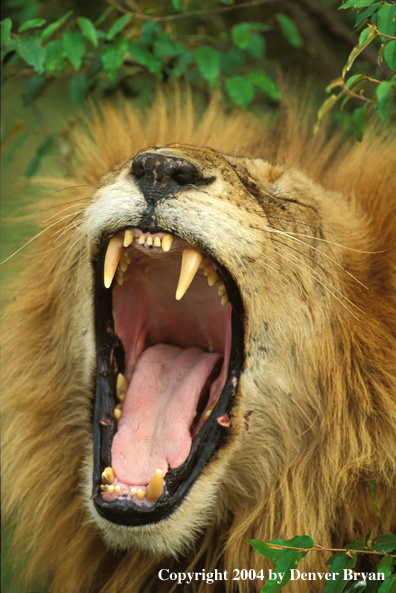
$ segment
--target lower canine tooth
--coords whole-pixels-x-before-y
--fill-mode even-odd
[[[111,484],[114,482],[115,478],[115,473],[112,467],[106,467],[103,472],[102,474],[102,478],[107,484]]]
[[[119,262],[125,250],[123,243],[123,237],[119,235],[114,235],[110,240],[107,249],[105,258],[104,271],[104,284],[106,288],[110,287]]]
[[[173,241],[173,236],[169,234],[165,234],[162,240],[162,249],[164,252],[168,252],[170,249],[172,245]]]
[[[147,498],[150,502],[154,502],[158,500],[162,494],[164,486],[163,481],[163,473],[161,469],[157,469],[154,474],[150,482],[147,487],[146,492]]]
[[[127,391],[129,387],[129,383],[127,379],[120,373],[119,372],[117,376],[116,387],[116,391],[117,397],[120,402],[124,402]]]
[[[204,257],[204,255],[193,247],[188,246],[183,249],[181,269],[175,300],[180,300],[183,296],[189,287]]]

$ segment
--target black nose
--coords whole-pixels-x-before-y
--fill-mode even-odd
[[[132,170],[133,174],[145,187],[144,189],[149,190],[150,186],[154,189],[158,189],[157,184],[163,185],[162,190],[167,193],[172,189],[176,189],[176,186],[184,186],[188,184],[194,184],[200,177],[198,169],[192,164],[185,159],[167,156],[157,153],[142,153],[132,162]]]

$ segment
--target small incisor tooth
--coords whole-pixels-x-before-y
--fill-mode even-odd
[[[138,489],[136,494],[138,498],[138,499],[142,500],[143,499],[145,495],[145,491],[142,489]]]
[[[146,494],[147,498],[150,502],[154,502],[158,500],[162,494],[164,488],[163,477],[163,473],[161,469],[157,469],[154,474],[146,489]]]
[[[123,243],[124,247],[128,247],[133,241],[133,234],[131,230],[129,229],[128,228],[125,232],[124,237],[124,241]]]
[[[157,247],[161,247],[161,241],[160,237],[156,236],[154,240],[154,246]]]
[[[140,236],[138,240],[138,244],[140,244],[141,245],[145,243],[146,239],[144,234],[140,235]]]
[[[169,234],[165,234],[162,240],[162,249],[164,252],[168,252],[170,249],[172,245],[173,241],[173,236]]]
[[[114,412],[114,416],[117,421],[118,421],[121,419],[122,413],[122,404],[119,404],[115,407]]]
[[[106,288],[110,287],[114,276],[117,269],[118,264],[125,250],[123,243],[123,237],[120,235],[114,235],[110,240],[107,249],[105,258],[104,271],[104,284]]]
[[[117,397],[120,402],[124,402],[128,388],[129,388],[129,383],[125,376],[120,373],[119,372],[117,376],[116,387],[116,393]]]
[[[150,235],[147,239],[146,243],[148,246],[152,246],[153,244],[153,240],[151,236]]]
[[[204,257],[204,255],[196,249],[190,246],[186,246],[183,251],[181,268],[179,280],[176,293],[176,300],[180,300],[186,292],[190,285]]]

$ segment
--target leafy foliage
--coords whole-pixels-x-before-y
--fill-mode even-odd
[[[313,49],[320,53],[321,48],[306,28],[305,13],[301,17],[290,4],[282,4],[282,13],[277,4],[261,0],[243,3],[243,12],[233,0],[208,0],[204,7],[195,0],[168,0],[159,5],[149,0],[139,1],[139,11],[134,3],[125,2],[122,6],[112,0],[100,1],[82,9],[75,0],[55,1],[56,11],[37,0],[5,0],[6,17],[1,24],[2,85],[17,76],[23,89],[21,94],[25,106],[32,105],[62,78],[68,80],[69,104],[80,109],[89,97],[97,101],[119,91],[130,97],[138,97],[145,104],[158,83],[167,84],[180,80],[187,81],[196,93],[207,96],[216,88],[221,89],[227,104],[247,109],[276,110],[281,100],[273,65],[274,58],[285,69],[306,61]],[[361,139],[370,116],[375,115],[383,121],[392,117],[396,93],[396,4],[390,0],[347,0],[340,6],[341,0],[322,0],[317,2],[322,13],[319,21],[333,18],[328,6],[340,9],[338,14],[343,17],[353,10],[356,14],[355,31],[359,33],[358,43],[352,50],[340,76],[330,83],[328,90],[331,94],[319,110],[317,127],[325,114],[337,104],[341,105],[343,126],[354,130],[356,138]],[[380,68],[368,74],[363,49],[376,45]],[[40,155],[47,154],[49,133],[46,129]],[[33,164],[27,168],[29,175],[38,169]],[[306,2],[297,0],[296,4],[305,10]],[[352,68],[359,70],[349,77]],[[341,87],[336,95],[333,90]]]
[[[367,535],[364,541],[356,540],[340,549],[332,549],[316,546],[311,538],[305,535],[297,536],[289,540],[276,539],[267,543],[258,541],[254,539],[247,541],[258,553],[270,559],[275,565],[272,571],[272,576],[266,581],[261,593],[277,593],[291,580],[300,577],[298,566],[300,561],[307,553],[318,552],[334,552],[327,561],[328,573],[320,573],[324,583],[324,593],[341,593],[346,590],[370,593],[396,593],[396,533],[390,533],[373,539],[373,529]],[[364,577],[362,573],[354,571],[358,557],[365,554],[369,555],[382,556],[375,569]],[[371,494],[374,506],[381,522],[386,525],[376,502],[374,492],[376,483],[373,479],[371,487]]]
[[[351,121],[355,129],[355,137],[360,140],[363,135],[368,119],[372,112],[376,111],[383,121],[387,120],[392,107],[396,109],[396,4],[392,2],[369,0],[347,0],[339,9],[353,8],[356,12],[355,30],[360,31],[359,42],[351,52],[339,78],[332,81],[328,87],[328,93],[339,86],[343,89],[337,95],[333,94],[324,102],[318,114],[316,129],[322,118],[338,101],[342,99],[342,108],[352,97],[363,103],[363,107],[356,107],[352,116]],[[374,78],[364,73],[356,74],[346,78],[358,57],[369,45],[376,41],[380,41],[377,58],[379,66],[384,63],[388,70],[386,81]]]

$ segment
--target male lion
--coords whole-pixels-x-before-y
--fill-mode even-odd
[[[5,313],[4,370],[6,429],[4,434],[5,510],[16,523],[14,545],[23,558],[25,582],[35,581],[35,590],[57,593],[164,591],[184,589],[168,575],[187,571],[201,574],[187,587],[189,591],[251,591],[263,588],[263,580],[234,580],[234,569],[253,569],[267,576],[270,565],[245,542],[252,537],[264,541],[307,534],[324,547],[339,547],[374,530],[377,536],[384,532],[371,497],[370,484],[376,479],[376,501],[391,530],[396,524],[396,235],[395,231],[396,155],[389,138],[368,135],[363,143],[342,148],[339,139],[308,138],[308,125],[286,115],[276,127],[263,132],[249,115],[226,116],[214,101],[198,123],[191,102],[168,109],[160,98],[144,117],[131,108],[106,107],[101,115],[93,115],[87,133],[75,136],[79,157],[64,191],[56,194],[54,217],[49,215],[24,274],[17,280],[13,299]],[[330,553],[306,555],[301,571],[323,571]],[[291,582],[289,591],[322,591],[323,582]],[[227,571],[227,577],[208,585],[202,571]]]

